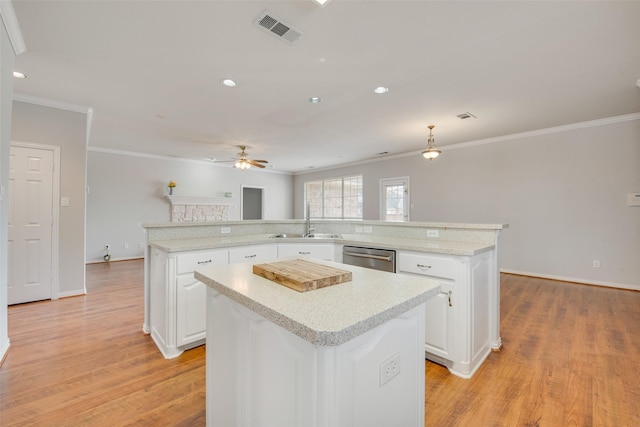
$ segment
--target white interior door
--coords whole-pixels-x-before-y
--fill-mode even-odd
[[[52,260],[54,154],[53,150],[11,145],[10,150],[9,180],[8,251],[8,305],[52,298],[53,269]]]

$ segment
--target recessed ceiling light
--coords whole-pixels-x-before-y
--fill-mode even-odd
[[[374,93],[379,94],[384,94],[389,92],[389,88],[387,87],[381,86],[374,88]]]
[[[222,82],[221,83],[226,86],[231,87],[235,87],[237,84],[234,80],[230,79],[224,79],[220,81]]]
[[[317,97],[311,97],[310,99],[309,97],[309,102],[315,104],[320,103],[322,101],[321,98]]]
[[[26,79],[27,77],[27,75],[23,73],[16,71],[13,72],[13,77],[21,79]]]

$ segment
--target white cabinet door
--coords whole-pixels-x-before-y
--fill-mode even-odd
[[[454,328],[456,316],[455,300],[461,296],[463,291],[458,283],[454,282],[455,274],[455,261],[452,257],[406,252],[398,252],[398,273],[419,275],[438,279],[441,289],[441,293],[426,302],[425,309],[425,351],[452,362],[455,358],[454,351],[456,336]],[[436,359],[435,362],[443,362]]]
[[[179,275],[176,280],[177,292],[177,346],[182,347],[206,338],[206,285],[195,279],[192,274]]]
[[[295,256],[300,257],[307,257],[316,258],[329,261],[334,261],[334,245],[330,243],[311,243],[307,244],[301,243],[290,243],[286,244],[282,244],[278,245],[278,257],[283,258]]]
[[[278,256],[278,249],[276,244],[267,244],[265,245],[259,245],[235,247],[229,249],[229,263],[250,262],[259,262],[275,260]]]
[[[453,332],[454,318],[453,301],[453,287],[451,284],[440,282],[441,292],[435,297],[426,302],[425,315],[425,350],[430,353],[451,360],[453,356],[452,351],[455,337]]]
[[[194,278],[193,274],[194,270],[202,266],[223,265],[228,264],[228,249],[202,252],[184,253],[176,257],[176,271],[181,274],[176,275],[176,347],[182,347],[187,346],[205,339],[206,335],[206,285]]]

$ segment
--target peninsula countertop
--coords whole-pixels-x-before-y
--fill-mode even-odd
[[[315,262],[352,272],[352,281],[306,292],[298,292],[252,273],[252,262],[202,268],[195,272],[195,277],[216,291],[316,346],[337,346],[367,332],[436,296],[441,291],[438,282],[428,278],[390,273],[331,262],[311,259]]]
[[[177,252],[220,248],[258,244],[312,243],[318,243],[325,242],[388,249],[414,251],[463,256],[471,256],[494,249],[495,245],[491,243],[453,241],[434,239],[418,239],[360,234],[341,234],[341,238],[274,238],[272,233],[267,234],[252,234],[214,237],[188,238],[153,241],[149,244],[165,252]]]

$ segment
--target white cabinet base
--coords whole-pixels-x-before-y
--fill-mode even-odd
[[[392,320],[337,347],[316,346],[276,325],[208,287],[207,294],[206,412],[207,426],[247,426],[251,425],[288,427],[383,426],[424,426],[424,305],[419,306]]]
[[[405,251],[400,251],[398,257],[398,272],[404,274],[415,274],[434,278],[440,282],[441,294],[427,301],[425,311],[425,358],[446,366],[452,374],[467,379],[471,377],[491,352],[492,345],[491,336],[491,328],[493,319],[492,302],[492,262],[495,251],[489,251],[473,256],[448,256]]]

